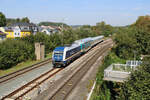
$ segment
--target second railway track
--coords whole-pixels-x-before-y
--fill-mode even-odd
[[[41,84],[45,81],[53,76],[57,73],[61,71],[62,70],[64,69],[62,68],[54,68],[50,70],[36,78],[28,83],[19,88],[11,93],[3,97],[2,100],[5,100],[7,98],[11,98],[15,100],[18,100],[19,99],[28,93],[39,85]]]
[[[105,45],[101,51],[97,50],[94,54],[87,62],[88,63],[83,64],[81,68],[76,71],[61,87],[48,99],[50,100],[66,100],[66,99],[73,89],[78,83],[90,68],[96,60],[97,59],[105,52],[111,47],[108,45],[106,47]]]
[[[43,61],[42,61],[38,63],[32,65],[28,67],[21,69],[17,71],[4,76],[0,77],[0,84],[10,80],[18,76],[33,70],[42,66],[51,62],[51,58],[48,59]]]

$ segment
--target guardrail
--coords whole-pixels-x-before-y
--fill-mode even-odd
[[[123,82],[127,80],[131,73],[133,71],[137,69],[137,65],[138,66],[143,62],[139,61],[130,61],[132,60],[128,61],[127,60],[126,64],[112,64],[104,70],[104,78],[102,79],[110,81]]]
[[[122,78],[123,79],[128,78],[131,72],[129,71],[127,71],[127,67],[129,67],[125,65],[127,64],[113,64],[111,65],[107,68],[104,70],[104,78],[108,78],[106,77],[111,78],[111,77],[114,78]],[[120,66],[121,66],[125,68],[124,71],[121,69],[119,71]],[[114,67],[115,66],[117,70],[115,70]],[[117,68],[118,68],[119,69],[117,69]]]

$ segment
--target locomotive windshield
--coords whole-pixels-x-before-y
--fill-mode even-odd
[[[63,55],[63,53],[55,53],[53,54],[58,56],[60,55]]]
[[[55,50],[54,55],[58,56],[62,56],[63,54],[63,52],[61,51],[56,51]]]

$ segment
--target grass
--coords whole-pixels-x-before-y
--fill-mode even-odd
[[[0,70],[0,76],[6,75],[10,73],[14,72],[27,67],[37,63],[43,60],[34,61],[32,60],[27,60],[27,61],[20,63],[17,65],[12,67],[12,68],[4,70]],[[50,54],[47,54],[45,59],[47,59],[51,58],[52,54],[53,53],[48,53]]]
[[[113,70],[117,71],[130,72],[132,71],[132,68],[129,66],[118,66],[120,67],[116,66],[113,66]]]
[[[48,54],[47,54],[45,59],[48,59],[52,57],[52,52]]]
[[[88,92],[90,92],[95,80],[89,80],[89,84],[87,86]]]

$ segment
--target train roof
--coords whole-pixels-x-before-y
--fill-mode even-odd
[[[90,37],[88,38],[82,39],[83,42],[87,42],[92,40],[92,38]]]
[[[66,50],[67,51],[80,46],[81,45],[75,44],[73,44],[69,46],[63,46],[57,47],[53,50],[56,51],[62,51]]]
[[[95,36],[97,37],[92,37],[92,40],[102,39],[104,36]]]
[[[105,36],[98,36],[96,37],[90,37],[78,40],[74,41],[73,44],[66,46],[60,46],[55,48],[54,51],[64,51],[64,49],[68,51],[69,50],[77,47],[84,43],[85,43],[89,41],[93,41],[94,40],[103,38]]]
[[[88,38],[77,40],[72,44],[79,44],[79,45],[86,42],[91,41],[93,39],[90,37]]]
[[[56,51],[64,51],[64,48],[66,47],[60,46],[58,47],[57,47],[53,50]]]

